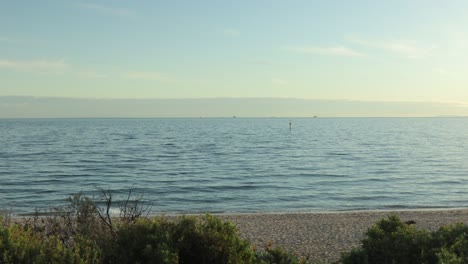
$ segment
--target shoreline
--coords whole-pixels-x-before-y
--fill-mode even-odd
[[[367,209],[359,210],[361,209],[341,210],[334,210],[300,211],[284,211],[246,212],[228,212],[212,213],[208,212],[209,214],[219,216],[228,215],[226,216],[235,215],[269,215],[271,214],[276,215],[280,214],[283,215],[292,214],[296,215],[307,214],[335,214],[358,213],[380,213],[391,212],[389,213],[398,212],[427,212],[450,211],[462,211],[467,210],[468,212],[468,207],[428,207],[426,208],[410,208],[388,209]],[[167,216],[190,215],[200,215],[205,213],[177,213],[173,214],[162,214]],[[153,216],[161,215],[157,214]]]
[[[154,217],[163,216],[172,217],[176,217],[186,215],[195,215],[193,216],[208,214],[216,216],[259,215],[286,215],[291,214],[295,215],[308,214],[335,214],[358,213],[374,213],[397,212],[424,212],[429,211],[433,212],[442,211],[459,211],[468,210],[468,207],[428,207],[426,208],[408,208],[386,209],[366,209],[336,210],[331,210],[289,211],[266,211],[244,212],[208,212],[210,211],[202,212],[157,212],[151,213],[147,215],[149,218]],[[25,213],[15,214],[13,210],[0,210],[2,212],[10,213],[13,219],[18,219],[32,217],[36,215],[42,216],[53,215],[53,212],[47,212]],[[115,216],[119,216],[116,213]]]

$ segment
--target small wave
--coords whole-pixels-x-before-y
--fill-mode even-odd
[[[298,176],[303,177],[313,177],[328,178],[326,177],[335,178],[344,178],[349,177],[349,175],[339,174],[331,174],[313,173],[299,173]]]
[[[443,180],[441,181],[436,181],[433,183],[438,184],[449,184],[447,185],[456,184],[461,184],[465,182],[461,180]]]
[[[251,190],[256,189],[259,187],[255,185],[241,185],[233,186],[227,185],[223,185],[221,186],[209,186],[208,188],[216,191],[218,190],[225,191],[242,190]]]
[[[102,160],[90,159],[80,159],[76,162],[81,163],[87,163],[96,164],[103,163],[103,161]]]
[[[169,153],[167,154],[163,154],[155,155],[156,158],[178,158],[179,156],[178,154],[174,153],[169,154]]]
[[[411,206],[399,204],[395,204],[393,205],[389,205],[383,206],[383,209],[406,209],[411,208]]]
[[[36,184],[57,184],[61,183],[68,182],[67,180],[63,179],[38,179],[34,181],[31,181]]]
[[[24,153],[11,153],[7,156],[10,158],[21,158],[35,156],[39,156],[52,154],[50,152],[40,151],[41,152]]]
[[[350,155],[349,153],[337,152],[329,152],[324,154],[327,154],[325,155],[336,156],[345,156]]]

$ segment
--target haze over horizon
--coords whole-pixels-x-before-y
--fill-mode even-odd
[[[42,1],[3,1],[0,6],[0,117],[114,117],[118,116],[145,117],[172,116],[240,116],[468,116],[468,76],[464,71],[468,66],[468,2],[460,0],[445,2],[430,0],[378,2],[368,0],[344,1],[211,1],[105,1],[46,0]],[[158,105],[140,104],[146,100]]]
[[[0,96],[0,118],[156,118],[160,117],[170,118],[228,117],[326,117],[430,117],[453,116],[468,116],[468,106],[450,103],[408,102],[373,102],[342,100],[317,100],[290,98],[213,98],[145,99],[112,99],[78,98],[40,97],[12,96]]]

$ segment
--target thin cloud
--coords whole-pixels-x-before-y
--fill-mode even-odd
[[[125,78],[139,80],[159,81],[166,82],[172,81],[172,79],[167,75],[163,73],[157,72],[143,72],[139,71],[141,72],[130,72],[124,75]]]
[[[258,60],[253,62],[255,63],[253,64],[262,65],[270,65],[274,64],[270,61],[264,60]]]
[[[21,44],[22,42],[17,39],[10,38],[6,37],[0,37],[0,43],[16,44]]]
[[[433,49],[435,49],[434,45],[427,47],[423,47],[419,45],[413,40],[368,40],[353,36],[354,37],[347,37],[347,40],[351,42],[362,46],[369,47],[382,50],[403,56],[409,58],[419,58],[428,56]]]
[[[92,71],[84,71],[79,73],[81,74],[79,75],[85,76],[83,77],[94,78],[105,78],[110,77],[106,74],[104,74]]]
[[[455,29],[451,29],[449,30],[448,31],[448,35],[446,38],[449,42],[449,47],[452,49],[463,49],[465,50],[468,46],[468,35],[466,31]]]
[[[23,71],[51,72],[55,72],[55,73],[64,71],[70,66],[62,60],[55,60],[57,61],[49,60],[42,60],[26,61],[4,60],[0,60],[0,68],[12,70]]]
[[[20,38],[16,38],[7,36],[3,36],[1,37],[0,38],[0,43],[16,45],[32,45],[43,44],[44,42],[44,41],[36,39],[32,39],[28,38],[29,39]]]
[[[131,10],[123,8],[119,8],[101,5],[96,4],[92,3],[87,3],[82,2],[75,4],[79,7],[85,9],[91,10],[102,14],[115,16],[120,17],[128,18],[132,18],[136,16],[135,12]]]
[[[446,69],[438,67],[434,68],[433,67],[432,71],[439,74],[446,74],[448,73]]]
[[[450,69],[442,67],[434,67],[431,69],[433,73],[438,74],[440,76],[451,77],[455,77],[460,75],[461,74],[457,71],[454,71],[456,70],[450,68]]]
[[[273,78],[272,80],[271,78],[271,83],[275,85],[287,85],[289,82],[286,80],[278,78]]]
[[[225,29],[223,32],[224,35],[228,37],[236,37],[240,36],[240,31],[233,29]]]
[[[337,56],[351,57],[356,56],[361,56],[362,54],[356,51],[346,47],[342,46],[323,47],[311,46],[295,46],[291,47],[288,47],[287,49],[294,52],[308,54],[324,55]]]

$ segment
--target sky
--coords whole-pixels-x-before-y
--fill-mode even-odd
[[[348,102],[363,102],[361,112],[371,103],[385,105],[414,104],[414,111],[408,110],[405,115],[468,115],[468,15],[468,2],[463,0],[439,1],[434,0],[354,1],[335,0],[323,1],[308,0],[274,1],[247,0],[229,1],[162,1],[150,0],[130,1],[18,0],[0,2],[0,97],[4,97],[0,108],[14,115],[18,109],[17,96],[47,98],[110,100],[137,100],[159,99],[201,100],[265,98],[317,102],[333,102],[334,111],[329,116],[348,116],[350,109],[343,106]],[[380,110],[367,115],[402,115],[400,111]],[[304,116],[321,110],[315,109],[304,113],[298,112],[293,115]],[[425,112],[418,108],[422,104],[434,104]],[[23,108],[24,116],[34,112],[34,108]],[[263,114],[253,107],[249,115],[255,116]],[[440,105],[448,105],[451,111],[438,111]],[[65,104],[59,110],[68,111]]]

